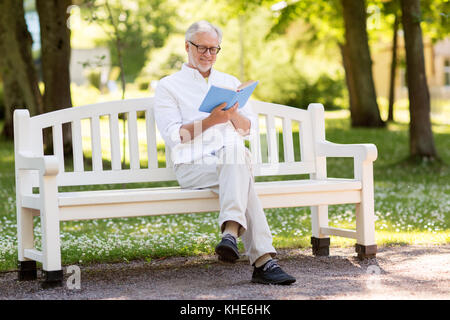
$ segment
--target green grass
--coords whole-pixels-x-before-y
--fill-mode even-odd
[[[336,116],[326,120],[326,135],[328,140],[339,143],[375,143],[378,148],[378,158],[374,164],[375,189],[376,238],[378,246],[409,244],[441,244],[450,242],[450,168],[450,150],[449,146],[450,130],[448,126],[434,125],[435,143],[442,161],[438,163],[415,163],[404,161],[408,155],[408,126],[403,123],[390,124],[387,129],[350,129],[349,120],[341,117]],[[96,262],[128,261],[134,259],[154,259],[168,256],[212,254],[220,236],[217,222],[218,212],[174,215],[120,219],[106,219],[87,221],[61,222],[62,264],[85,264]],[[0,141],[0,270],[16,269],[17,251],[15,204],[14,159],[12,142]],[[274,246],[278,248],[310,247],[311,228],[308,208],[266,209],[267,218],[273,234]],[[329,207],[330,226],[355,228],[354,205],[341,205]],[[330,158],[327,163],[328,175],[336,177],[353,177],[353,160]],[[354,240],[332,236],[331,245],[340,247],[353,246]],[[40,221],[36,216],[35,221],[36,246],[40,247]],[[258,181],[279,179],[279,177],[259,178]],[[167,182],[163,185],[177,185],[176,182]],[[127,187],[137,187],[141,184]]]

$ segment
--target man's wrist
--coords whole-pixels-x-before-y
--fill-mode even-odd
[[[214,124],[213,120],[212,120],[209,115],[208,117],[202,120],[202,126],[204,129],[205,130],[213,126]]]
[[[231,120],[232,123],[236,130],[237,131],[242,135],[245,136],[249,134],[251,125],[251,121],[247,118],[244,116],[239,114],[239,116],[234,119]]]
[[[251,124],[250,120],[246,117],[244,116],[239,113],[237,113],[237,115],[235,117],[231,118],[231,120],[233,123],[244,122],[249,124],[249,125]]]
[[[240,117],[240,115],[237,111],[235,114],[235,115],[230,118],[231,121],[238,121]]]

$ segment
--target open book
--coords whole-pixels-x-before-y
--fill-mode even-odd
[[[253,92],[255,88],[259,81],[249,81],[242,84],[235,90],[232,89],[219,87],[212,85],[200,106],[198,111],[206,112],[210,113],[213,109],[224,102],[228,105],[222,110],[226,110],[230,108],[237,102],[239,103],[239,108],[242,108],[246,103]]]

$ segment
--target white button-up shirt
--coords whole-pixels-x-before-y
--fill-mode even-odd
[[[194,162],[219,150],[224,146],[233,146],[237,144],[244,144],[242,135],[238,133],[230,121],[211,127],[190,141],[181,144],[180,129],[182,125],[205,119],[210,113],[202,112],[198,110],[211,85],[236,89],[240,85],[240,81],[235,77],[219,71],[212,69],[207,81],[198,70],[189,67],[184,63],[181,70],[160,80],[156,89],[154,107],[156,123],[162,137],[167,145],[171,148],[172,160],[174,164]],[[258,119],[251,109],[250,103],[246,103],[244,107],[238,109],[241,114],[251,121],[251,129],[256,128]]]

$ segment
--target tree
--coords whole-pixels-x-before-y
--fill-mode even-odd
[[[13,110],[18,107],[27,107],[32,115],[36,115],[45,112],[71,107],[69,64],[70,58],[70,34],[66,25],[67,17],[67,8],[70,4],[70,0],[52,1],[37,0],[36,5],[39,15],[41,34],[41,56],[43,77],[45,88],[44,97],[40,92],[37,72],[35,68],[31,52],[32,40],[25,21],[23,1],[4,0],[0,2],[0,49],[2,53],[0,57],[0,70],[4,83],[5,111],[5,124],[2,136],[11,139],[13,135],[12,122]],[[71,152],[71,135],[70,128],[65,126],[63,137],[65,146],[64,150],[66,154]],[[52,141],[49,136],[45,135],[44,140],[46,149],[51,149]]]
[[[398,31],[401,27],[401,19],[400,0],[373,0],[379,8],[380,6],[384,17],[384,21],[393,20],[387,27],[381,29],[381,33],[385,33],[392,31],[393,36],[392,43],[392,59],[390,76],[389,97],[388,121],[394,121],[395,81],[398,52]],[[430,40],[433,43],[448,36],[450,29],[450,15],[446,12],[450,12],[450,1],[432,0],[423,0],[421,3],[421,14],[423,23],[422,28],[423,36]]]
[[[300,18],[309,24],[312,35],[311,41],[332,41],[340,47],[346,78],[351,115],[351,122],[353,126],[383,126],[384,124],[380,117],[373,80],[372,74],[370,53],[366,28],[366,9],[364,0],[321,1],[305,0],[291,3],[280,10],[276,17],[272,32],[279,32],[286,30],[290,23]],[[274,1],[267,0],[266,3],[272,4]]]
[[[410,114],[410,153],[411,157],[416,157],[434,159],[438,157],[435,147],[434,142],[431,125],[430,114],[430,98],[425,70],[424,54],[421,27],[421,9],[419,0],[401,0],[402,21],[404,32],[407,69],[407,78]]]
[[[247,16],[256,10],[260,4],[262,0],[255,0],[251,1],[243,0],[230,0],[222,7],[221,8],[221,12],[224,13],[226,20],[237,18],[238,22],[239,30],[239,77],[241,81],[246,81],[246,66],[245,51],[246,53],[245,44],[246,24]],[[216,3],[220,3],[223,5],[223,1],[216,0]]]
[[[145,1],[141,0],[127,6],[120,1],[108,0],[83,0],[83,8],[87,9],[85,16],[86,20],[91,23],[95,23],[101,27],[108,37],[107,41],[113,54],[113,61],[119,66],[122,89],[122,99],[125,99],[126,87],[126,76],[134,79],[144,66],[149,50],[163,46],[168,35],[173,27],[170,17],[174,13],[170,7],[165,6],[164,1],[160,0]],[[123,113],[123,133],[125,138],[126,128],[126,115]],[[125,150],[126,138],[123,141],[123,150]],[[122,160],[125,165],[125,151]],[[144,30],[151,30],[145,33]]]
[[[107,37],[97,42],[107,44],[111,52],[112,64],[121,68],[123,81],[133,81],[139,74],[144,66],[149,54],[152,49],[159,48],[165,44],[165,40],[174,28],[174,21],[176,17],[175,9],[171,1],[157,0],[136,0],[127,2],[116,0],[81,0],[81,6],[83,17],[89,22],[101,26]]]
[[[44,97],[44,112],[49,112],[61,109],[72,107],[70,84],[70,70],[69,72],[71,47],[70,46],[70,30],[67,26],[67,21],[69,17],[68,9],[71,4],[71,0],[56,0],[52,1],[44,0],[36,0],[36,7],[39,15],[41,39],[41,55],[43,78],[45,86]],[[63,126],[63,135],[64,151],[67,155],[72,152],[71,143],[71,130],[69,126]],[[46,148],[50,148],[53,144],[51,137],[47,135],[44,137]]]
[[[392,53],[390,73],[389,79],[388,116],[387,121],[394,121],[394,113],[395,91],[395,84],[396,74],[398,62],[398,35],[401,23],[400,18],[400,6],[398,0],[392,0],[380,3],[376,5],[380,7],[385,21],[388,21],[390,16],[393,16],[393,22],[388,24],[382,31],[382,33],[392,32]]]
[[[393,26],[393,32],[392,51],[392,55],[390,75],[389,94],[388,116],[387,121],[394,121],[394,110],[395,88],[395,80],[397,65],[397,57],[398,35],[399,25],[400,23],[398,14],[395,11],[395,18]]]
[[[32,39],[25,23],[23,2],[14,0],[1,0],[0,5],[0,73],[3,80],[4,88],[5,116],[5,124],[2,132],[2,136],[8,139],[12,139],[13,135],[13,127],[12,118],[13,110],[18,107],[27,107],[32,115],[35,115],[43,112],[43,100],[38,85],[38,78],[36,70],[33,63],[31,49],[32,43]]]
[[[383,126],[378,107],[372,73],[372,64],[366,28],[366,9],[364,0],[341,0],[343,12],[345,29],[345,43],[341,45],[342,54],[344,59],[344,67],[346,71],[347,82],[349,90],[351,118],[352,126],[359,126],[376,127]]]

